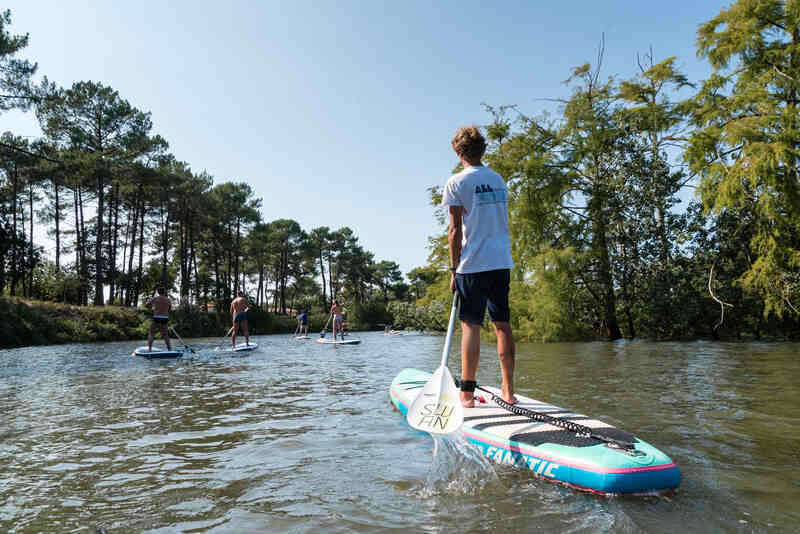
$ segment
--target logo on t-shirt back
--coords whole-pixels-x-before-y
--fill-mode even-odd
[[[507,203],[506,189],[500,189],[494,190],[489,184],[481,184],[475,186],[476,205],[503,203]]]

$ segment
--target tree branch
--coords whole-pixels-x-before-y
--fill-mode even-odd
[[[713,293],[712,287],[713,275],[714,264],[712,264],[709,275],[708,290],[713,300],[720,304],[721,308],[721,314],[719,322],[714,326],[713,330],[717,330],[723,323],[724,317],[725,306],[733,307],[733,305],[724,302],[717,298]]]

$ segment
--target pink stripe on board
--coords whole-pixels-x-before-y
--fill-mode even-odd
[[[402,400],[399,395],[395,390],[394,388],[390,388],[390,393],[393,397],[397,399],[399,403],[405,406],[405,404]]]
[[[620,474],[642,472],[648,472],[672,469],[677,466],[673,463],[652,466],[621,468],[609,468],[574,462],[566,462],[562,459],[544,455],[539,455],[538,452],[526,452],[520,449],[520,447],[501,443],[472,434],[462,428],[460,430],[462,434],[477,441],[503,449],[522,454],[534,456],[548,461],[554,463],[597,473],[612,474]]]

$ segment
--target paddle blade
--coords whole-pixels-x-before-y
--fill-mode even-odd
[[[459,391],[456,387],[451,374],[445,366],[440,366],[434,373],[428,381],[409,409],[407,416],[407,421],[413,428],[435,434],[449,434],[459,429],[463,422],[463,410],[459,396]]]

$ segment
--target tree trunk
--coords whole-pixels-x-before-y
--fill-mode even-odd
[[[84,215],[83,211],[82,190],[79,185],[78,192],[80,223],[81,247],[80,255],[82,274],[82,279],[81,283],[82,289],[82,294],[81,296],[83,305],[88,305],[89,278],[88,267],[86,257],[87,240]]]
[[[15,162],[11,173],[12,179],[12,224],[13,228],[12,245],[11,281],[10,290],[10,296],[16,296],[16,286],[18,281],[20,269],[19,266],[19,255],[17,245],[17,238],[18,234],[17,225],[17,216],[18,208],[17,204],[18,196],[18,172],[16,163]]]
[[[616,315],[616,301],[613,284],[606,232],[605,226],[603,222],[596,220],[595,231],[596,250],[598,254],[599,265],[598,266],[598,274],[603,290],[603,324],[606,335],[609,340],[621,339],[622,335],[618,323]]]
[[[61,251],[60,242],[60,220],[61,214],[60,209],[59,186],[57,181],[54,177],[53,181],[55,193],[55,238],[56,244],[55,255],[56,271],[60,273],[60,255]]]
[[[162,263],[161,284],[166,289],[167,284],[167,264],[169,229],[169,211],[168,206],[165,214],[164,203],[162,200],[161,207],[162,231],[163,238],[162,243]]]
[[[116,230],[114,217],[116,200],[115,202],[114,186],[112,185],[110,193],[108,212],[108,219],[107,223],[108,227],[107,255],[108,257],[107,276],[106,278],[109,283],[109,301],[113,302],[115,290],[114,272],[116,264],[116,259],[114,255],[113,245],[114,237]]]
[[[327,310],[330,309],[327,299],[327,292],[325,272],[325,266],[323,262],[323,253],[320,247],[319,259],[320,265],[320,270],[322,279],[323,299],[323,309]]]
[[[142,196],[140,203],[140,215],[139,244],[138,268],[137,272],[136,285],[134,295],[134,306],[138,306],[141,289],[143,270],[143,251],[144,239],[145,217],[145,200]]]
[[[95,253],[95,286],[94,305],[99,306],[104,306],[103,281],[103,260],[102,247],[104,231],[103,219],[104,213],[104,192],[105,188],[104,179],[104,168],[103,171],[99,172],[97,178],[97,206],[96,227],[97,231]]]
[[[34,213],[33,204],[34,206],[33,197],[33,182],[31,177],[29,184],[29,205],[30,227],[29,255],[28,274],[28,291],[27,295],[29,299],[33,297],[33,282],[34,260]]]
[[[79,210],[79,201],[78,188],[76,185],[76,188],[73,192],[73,198],[75,222],[75,270],[82,279],[83,269],[81,262],[81,253],[82,247],[80,229],[80,222],[78,208]],[[81,287],[83,286],[83,282],[81,282]],[[82,297],[81,302],[82,304]]]
[[[236,225],[235,257],[234,272],[235,287],[234,288],[234,296],[238,296],[239,286],[239,272],[240,242],[241,224],[239,218],[237,218]]]

